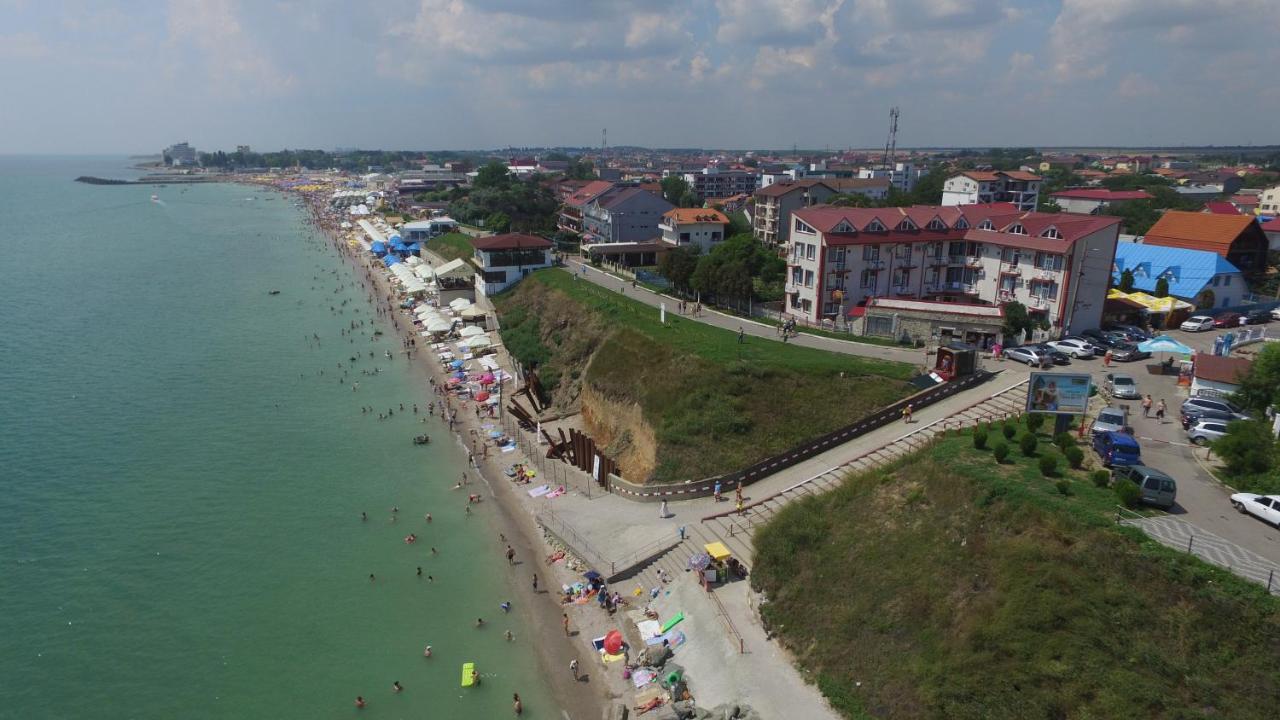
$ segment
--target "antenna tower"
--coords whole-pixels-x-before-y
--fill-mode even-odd
[[[606,165],[607,137],[607,127],[602,130],[601,156],[600,161],[600,167],[597,171],[597,175]]]
[[[898,128],[898,121],[900,112],[898,106],[893,106],[890,111],[889,131],[882,163],[886,169],[892,168],[891,163],[896,153],[896,136]]]

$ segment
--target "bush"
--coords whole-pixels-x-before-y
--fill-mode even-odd
[[[1017,432],[1017,428],[1012,422],[1006,421],[1002,426],[1001,431],[1004,437],[1008,440],[1012,440]]]
[[[1110,472],[1104,469],[1100,469],[1092,472],[1091,477],[1095,486],[1099,488],[1104,488],[1108,486],[1110,482]]]
[[[1008,444],[1003,442],[997,442],[992,448],[993,455],[997,463],[1003,463],[1008,456],[1010,449]]]
[[[1056,489],[1061,495],[1066,496],[1072,495],[1071,485],[1069,481],[1065,479],[1059,479],[1055,484]]]
[[[1042,426],[1045,420],[1045,416],[1043,414],[1035,413],[1027,414],[1026,421],[1026,425],[1031,432],[1037,432]]]
[[[1041,474],[1047,477],[1055,475],[1057,471],[1058,459],[1056,455],[1046,454],[1039,457],[1038,463]]]
[[[1084,452],[1077,446],[1072,445],[1063,450],[1064,455],[1071,468],[1078,469],[1082,466],[1084,459]]]
[[[977,449],[983,449],[987,446],[988,436],[987,431],[980,428],[974,431],[973,436],[973,446]]]
[[[1076,445],[1075,437],[1069,432],[1060,432],[1053,437],[1053,442],[1056,446],[1065,451],[1069,447]]]
[[[1123,480],[1115,484],[1115,493],[1119,501],[1126,507],[1133,508],[1139,504],[1141,497],[1141,492],[1137,485],[1132,482]]]
[[[1021,451],[1024,456],[1031,457],[1036,454],[1038,446],[1038,440],[1033,433],[1028,432],[1021,437],[1018,442]]]

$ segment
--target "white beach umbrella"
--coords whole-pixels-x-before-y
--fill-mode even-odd
[[[457,298],[449,302],[449,307],[457,311],[468,307],[473,303],[465,298]]]
[[[477,349],[486,348],[492,345],[491,339],[486,335],[478,335],[468,338],[465,342],[465,344],[472,349]]]
[[[467,338],[485,334],[485,330],[477,326],[467,326],[462,328],[459,333],[462,337]]]
[[[486,312],[480,307],[475,305],[471,305],[461,311],[461,316],[465,319],[471,320],[484,318],[486,316]]]
[[[440,333],[449,331],[452,327],[452,323],[444,320],[436,320],[427,324],[427,332]]]

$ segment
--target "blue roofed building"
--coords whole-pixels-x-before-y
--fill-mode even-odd
[[[1200,310],[1228,307],[1241,304],[1248,291],[1243,275],[1237,267],[1216,252],[1124,242],[1117,244],[1112,272],[1114,282],[1118,284],[1124,270],[1130,270],[1134,277],[1134,289],[1153,294],[1159,279],[1163,277],[1167,280],[1169,295],[1192,303]]]

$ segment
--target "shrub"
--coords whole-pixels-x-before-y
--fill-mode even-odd
[[[1126,507],[1133,508],[1139,504],[1141,497],[1141,492],[1137,485],[1132,482],[1123,480],[1115,484],[1115,493],[1119,501]]]
[[[1091,477],[1093,482],[1096,487],[1103,488],[1107,487],[1110,482],[1110,473],[1104,469],[1100,469],[1092,472]]]
[[[1031,457],[1035,455],[1038,447],[1038,440],[1034,434],[1029,432],[1020,437],[1018,443],[1021,451],[1024,456]]]
[[[1041,474],[1047,477],[1050,477],[1056,474],[1058,463],[1058,459],[1056,455],[1049,454],[1045,454],[1040,456],[1038,463]]]
[[[1057,490],[1061,495],[1066,496],[1072,495],[1071,484],[1067,479],[1060,479],[1054,484]]]
[[[983,449],[986,447],[988,439],[988,435],[986,430],[979,428],[974,431],[973,436],[973,446],[977,449]]]
[[[1056,446],[1065,451],[1069,447],[1076,445],[1075,437],[1069,432],[1064,431],[1057,434],[1053,437],[1053,442]]]
[[[1008,440],[1012,440],[1017,432],[1017,428],[1012,422],[1006,421],[1002,426],[1001,431],[1004,437]]]
[[[997,463],[1003,463],[1009,454],[1010,449],[1008,444],[1003,442],[998,442],[993,445],[992,450],[993,455]]]
[[[1084,453],[1082,449],[1077,446],[1072,445],[1065,448],[1063,452],[1065,457],[1071,468],[1078,469],[1082,466],[1084,459]]]
[[[1042,426],[1045,420],[1045,416],[1043,414],[1035,413],[1027,414],[1026,421],[1026,425],[1031,432],[1037,432]]]

